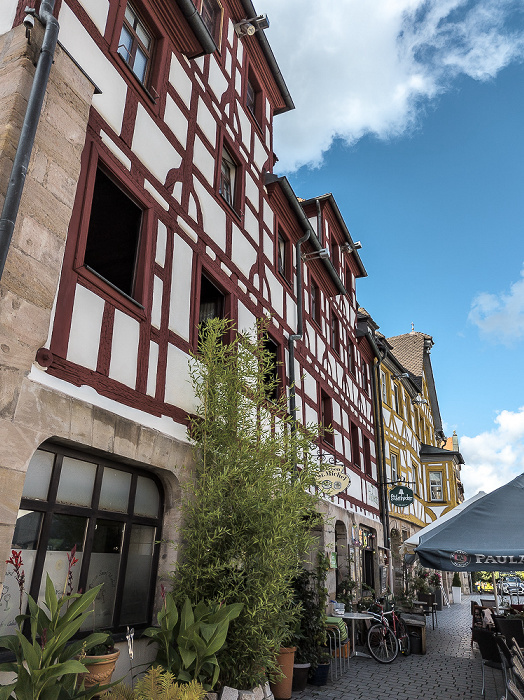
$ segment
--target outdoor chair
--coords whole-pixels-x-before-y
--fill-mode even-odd
[[[510,652],[511,650],[512,655],[518,657],[524,667],[524,654],[522,650],[519,646],[515,638],[511,638],[511,647]]]
[[[501,700],[524,700],[524,695],[517,687],[513,680],[509,679],[506,685],[507,695]]]
[[[480,598],[480,603],[483,608],[491,608],[495,609],[496,607],[496,601],[493,599],[486,599]]]
[[[514,638],[519,647],[524,648],[524,627],[522,618],[514,616],[506,617],[498,616],[494,616],[495,629],[505,637],[509,645]]]
[[[421,612],[427,617],[431,614],[432,624],[432,628],[435,629],[435,623],[438,628],[437,607],[436,598],[435,594],[425,594],[419,593],[417,597],[420,602],[424,603],[424,605],[421,609]]]
[[[505,667],[501,659],[501,655],[497,642],[496,635],[488,630],[480,629],[476,629],[475,640],[478,646],[482,660],[482,696],[485,695],[485,666],[501,669],[503,671],[506,683],[506,678]]]

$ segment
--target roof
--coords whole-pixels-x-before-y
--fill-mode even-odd
[[[328,201],[330,204],[335,217],[346,240],[350,245],[351,254],[354,256],[359,273],[358,277],[367,277],[367,272],[358,253],[351,235],[338,206],[332,193],[327,193],[316,197],[305,199],[299,199],[301,206],[306,207],[307,205],[317,201],[321,202]]]
[[[460,464],[464,464],[465,463],[461,454],[459,451],[450,450],[429,445],[422,443],[420,447],[420,456],[426,456],[428,457],[433,456],[437,456],[447,458],[451,456],[457,456]]]
[[[393,353],[398,361],[409,371],[417,377],[423,376],[424,366],[424,351],[428,346],[430,349],[433,344],[433,340],[431,336],[415,331],[409,333],[387,338],[387,342],[392,346]]]

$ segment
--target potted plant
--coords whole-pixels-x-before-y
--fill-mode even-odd
[[[98,643],[85,648],[79,656],[79,660],[88,667],[88,672],[79,676],[79,684],[82,680],[85,688],[88,689],[93,687],[98,684],[107,684],[111,682],[112,676],[118,659],[120,654],[119,650],[115,648],[113,637],[107,633],[101,633],[105,635],[105,639]]]
[[[317,658],[316,666],[310,674],[310,684],[317,686],[322,686],[326,685],[329,673],[331,658],[328,648],[324,648],[319,651]]]
[[[337,602],[343,603],[347,611],[351,611],[353,607],[354,591],[357,585],[356,581],[352,580],[349,576],[340,581],[338,585],[336,590],[336,594]]]
[[[293,690],[301,690],[305,689],[310,670],[314,671],[318,663],[322,648],[326,640],[326,605],[328,592],[325,586],[325,581],[329,563],[327,555],[319,552],[314,570],[302,570],[294,582],[294,604],[300,607],[300,616],[294,633],[293,642],[296,646],[295,660],[293,674]]]
[[[435,595],[435,601],[437,605],[437,610],[443,610],[443,603],[441,583],[441,575],[437,572],[433,572],[429,577],[429,583]]]
[[[461,604],[461,583],[459,573],[455,572],[453,576],[452,585],[453,604]]]

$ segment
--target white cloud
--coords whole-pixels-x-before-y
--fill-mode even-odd
[[[511,285],[509,293],[502,292],[498,294],[483,292],[474,297],[468,319],[479,328],[484,335],[489,336],[495,341],[508,345],[513,343],[524,336],[524,267],[521,273],[521,279]]]
[[[424,104],[450,87],[456,75],[465,74],[475,79],[485,80],[495,76],[501,68],[524,56],[524,32],[509,28],[512,12],[517,15],[515,0],[404,0],[280,0],[258,0],[259,10],[268,13],[271,23],[267,35],[297,108],[275,119],[276,150],[281,171],[291,171],[304,164],[319,165],[323,155],[336,136],[351,144],[369,132],[383,139],[398,136],[416,125]]]
[[[510,481],[518,475],[524,472],[524,405],[515,412],[505,410],[500,412],[495,419],[496,427],[490,431],[485,432],[473,437],[461,436],[460,441],[460,450],[466,463],[462,468],[462,478],[465,489],[466,498],[471,497],[480,490],[489,492]]]

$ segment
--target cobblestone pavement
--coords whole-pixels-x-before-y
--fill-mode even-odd
[[[427,628],[427,655],[400,656],[390,665],[379,664],[372,659],[357,657],[349,660],[349,668],[337,679],[320,688],[308,684],[306,691],[293,693],[293,700],[419,700],[482,700],[482,674],[480,654],[471,648],[471,618],[469,597],[464,596],[460,605],[453,605],[438,613],[438,629],[431,629],[431,618],[427,618],[429,624]],[[486,667],[486,700],[499,700],[505,695],[501,671]]]

